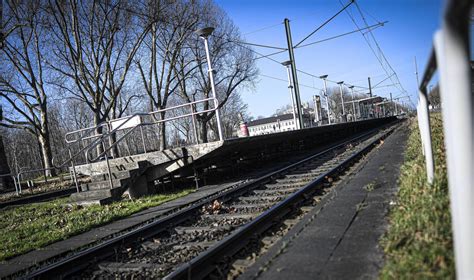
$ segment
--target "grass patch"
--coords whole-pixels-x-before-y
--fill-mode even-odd
[[[106,206],[95,205],[84,207],[76,205],[73,206],[67,205],[67,199],[59,199],[51,202],[32,204],[2,211],[0,219],[0,261],[25,253],[31,250],[43,247],[47,245],[87,231],[93,228],[128,216],[139,211],[179,198],[193,192],[190,188],[176,192],[145,197],[131,201],[119,201]]]
[[[396,205],[392,209],[390,215],[390,226],[388,231],[381,242],[386,258],[385,265],[380,274],[381,279],[424,279],[428,278],[443,279],[453,279],[455,274],[449,199],[441,114],[436,114],[431,117],[433,148],[435,159],[435,180],[432,186],[427,185],[426,172],[417,122],[413,121],[406,151],[404,164],[401,168],[400,186]]]

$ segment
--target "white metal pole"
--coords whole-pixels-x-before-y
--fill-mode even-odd
[[[288,78],[289,86],[288,84],[289,91],[291,98],[292,105],[293,119],[295,124],[295,128],[297,129],[301,128],[299,126],[299,122],[297,121],[295,107],[296,105],[294,100],[293,87],[291,80],[290,71],[290,65],[289,65],[287,66],[286,66]]]
[[[352,102],[353,108],[353,121],[357,120],[356,119],[356,112],[354,98],[354,88],[352,85],[351,87]]]
[[[224,140],[223,134],[222,132],[221,121],[220,117],[219,104],[217,98],[214,81],[213,74],[213,70],[212,68],[210,56],[208,44],[208,38],[204,37],[205,48],[208,67],[209,76],[210,80],[211,88],[214,100],[214,104],[216,115],[216,120],[218,128],[219,139],[220,141]]]
[[[438,31],[435,35],[435,50],[439,73],[440,94],[442,103],[444,135],[447,159],[447,165],[454,244],[456,271],[456,279],[474,279],[474,171],[474,100],[471,87],[471,71],[468,47],[468,32],[461,34],[462,28],[451,27],[445,20],[442,32]]]
[[[325,78],[323,79],[324,85],[324,92],[326,100],[327,109],[328,119],[328,124],[331,124],[330,111],[329,101],[329,97],[327,91],[327,83]]]
[[[426,164],[427,178],[429,184],[433,184],[434,174],[434,167],[432,147],[431,135],[429,114],[428,105],[428,101],[426,92],[419,91],[419,101],[420,105],[419,110],[419,116],[420,121],[419,121],[421,137],[422,137],[424,145],[424,151]]]
[[[339,83],[340,89],[341,104],[342,106],[342,121],[345,115],[344,103],[343,94],[342,83]]]

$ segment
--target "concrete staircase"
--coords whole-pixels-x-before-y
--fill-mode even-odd
[[[223,145],[223,141],[219,141],[209,143],[194,145],[186,147],[175,148],[162,151],[157,151],[111,159],[109,160],[112,176],[112,188],[109,179],[107,163],[106,160],[75,166],[76,173],[82,175],[91,177],[91,182],[80,186],[80,192],[72,194],[69,200],[73,203],[84,204],[106,204],[120,199],[125,191],[133,198],[135,198],[156,193],[155,180],[156,180],[191,164],[197,159],[205,156]]]
[[[98,173],[91,175],[91,182],[81,185],[80,188],[81,192],[75,193],[70,196],[70,201],[74,203],[84,205],[97,204],[104,205],[119,200],[125,191],[132,185],[143,184],[140,179],[149,166],[148,161],[133,161],[133,157],[124,158],[120,161],[111,162],[110,164],[112,180],[112,185],[109,179],[108,168],[98,168]],[[144,186],[146,189],[146,181]]]

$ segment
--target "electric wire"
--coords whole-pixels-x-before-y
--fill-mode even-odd
[[[374,42],[380,55],[380,58],[372,45],[369,40],[364,33],[361,33],[364,39],[374,55],[376,57],[385,73],[389,76],[392,81],[392,83],[396,85],[395,87],[402,92],[406,93],[406,90],[402,86],[395,71],[388,61],[376,39],[371,30],[369,29],[368,33]],[[367,28],[368,24],[357,2],[353,1],[356,7]],[[352,14],[346,10],[346,13],[357,28],[360,28]],[[391,70],[392,74],[387,70],[387,66]],[[343,3],[339,0],[340,4],[343,5]],[[393,77],[396,79],[394,81]],[[385,61],[385,65],[384,62],[382,62]]]
[[[374,29],[378,27],[384,26],[385,23],[388,23],[388,21],[386,21],[381,23],[375,24],[371,26],[358,29],[348,32],[323,39],[310,43],[305,44],[300,46],[296,46],[293,48],[300,48],[316,44],[339,38],[345,36],[362,31],[367,29],[374,28]]]
[[[306,40],[309,38],[331,21],[350,6],[354,1],[355,0],[351,0],[350,2],[334,15],[328,19],[313,31],[299,42],[294,46],[294,48],[298,47],[301,44]]]
[[[248,32],[242,35],[244,36],[260,32],[266,30],[282,25],[283,25],[283,22],[280,22],[280,23],[261,28],[253,31]]]
[[[392,72],[397,80],[397,82],[400,86],[403,92],[406,92],[401,83],[396,72],[391,65],[385,55],[374,35],[370,29],[369,32],[368,32],[372,38],[375,44],[381,55]],[[357,2],[354,2],[356,7],[364,22],[367,27],[368,25],[368,24],[364,16],[360,7]]]
[[[257,74],[260,76],[275,80],[282,81],[288,83],[288,80],[286,79],[276,77],[264,74]],[[319,90],[323,90],[321,88],[317,88],[317,87],[304,84],[298,83],[298,85],[307,88]]]

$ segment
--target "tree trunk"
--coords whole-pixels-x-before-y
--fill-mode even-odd
[[[38,134],[38,138],[40,145],[42,157],[43,158],[44,168],[46,169],[45,174],[47,176],[54,176],[56,175],[56,171],[54,169],[50,169],[52,168],[52,155],[50,142],[49,137],[43,135],[43,133]]]
[[[159,125],[160,133],[160,146],[159,148],[161,152],[167,148],[166,137],[166,124],[165,122],[161,122]],[[165,117],[165,112],[161,112],[160,114],[160,118],[162,121]]]
[[[198,121],[198,132],[199,142],[202,143],[207,143],[208,141],[208,132],[207,123],[204,118],[199,118]]]
[[[4,149],[2,136],[0,134],[0,175],[8,174],[11,172],[7,161],[6,154]],[[0,177],[0,191],[6,190],[12,188],[13,186],[11,177]]]
[[[111,156],[114,158],[116,158],[120,156],[119,152],[118,145],[117,145],[113,147],[112,148],[110,151]],[[110,136],[109,141],[109,145],[115,144],[117,140],[117,136],[116,133],[112,133]]]
[[[52,161],[52,154],[49,127],[46,108],[45,104],[43,109],[42,107],[41,120],[41,131],[38,136],[38,141],[39,139],[44,166],[46,170],[45,175],[48,176],[56,176],[56,170],[50,168],[53,168]]]
[[[94,124],[95,126],[99,125],[102,121],[102,119],[100,115],[100,109],[94,112]],[[101,142],[97,144],[96,148],[97,156],[104,152],[103,143]],[[102,126],[96,128],[96,135],[98,135],[102,134],[103,130]],[[96,138],[92,141],[95,141],[99,138]],[[88,158],[88,160],[91,160],[93,158]],[[86,152],[87,154],[87,151]]]

